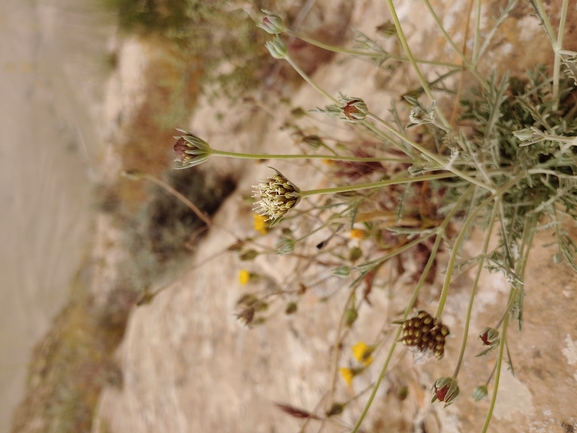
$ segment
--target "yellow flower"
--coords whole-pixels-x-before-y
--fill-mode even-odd
[[[342,367],[344,368],[339,368],[339,371],[341,375],[345,381],[348,386],[351,387],[353,379],[356,374],[355,370],[354,370],[350,368],[346,368]]]
[[[366,366],[370,365],[373,361],[373,357],[371,356],[373,352],[374,348],[368,345],[361,341],[360,340],[357,344],[352,347],[353,354],[356,359],[360,362]]]
[[[254,220],[254,230],[262,234],[267,234],[268,230],[268,226],[266,222],[267,218],[264,216],[255,213],[253,214]]]
[[[249,271],[245,270],[240,270],[238,279],[240,284],[242,285],[246,285],[250,280],[251,279],[251,275]]]
[[[366,230],[358,229],[352,229],[350,232],[350,238],[353,239],[357,239],[362,240],[368,237],[368,233]]]

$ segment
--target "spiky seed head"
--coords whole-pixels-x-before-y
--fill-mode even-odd
[[[259,214],[267,217],[267,221],[272,221],[271,224],[275,224],[299,203],[301,199],[301,193],[299,188],[276,169],[269,167],[277,173],[253,186],[254,190],[253,197],[258,199],[255,204],[254,211]]]
[[[414,348],[423,354],[432,354],[438,359],[442,358],[444,354],[445,339],[450,332],[447,326],[440,321],[436,320],[426,311],[419,311],[415,317],[408,319],[402,323],[402,329],[400,341],[406,346]]]

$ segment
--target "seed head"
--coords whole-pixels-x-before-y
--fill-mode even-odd
[[[454,402],[453,401],[458,397],[460,391],[457,382],[454,378],[450,377],[443,377],[436,380],[432,388],[433,394],[433,398],[431,402],[438,400],[446,403],[445,406],[446,407]]]
[[[442,324],[442,322],[435,319],[425,311],[419,311],[417,315],[407,320],[402,323],[402,332],[400,340],[405,346],[413,347],[423,354],[433,354],[437,359],[441,359],[444,354],[445,338],[450,332],[447,326]]]
[[[267,217],[267,221],[271,220],[273,224],[277,222],[289,212],[293,208],[297,205],[301,198],[300,189],[277,170],[273,168],[276,173],[265,180],[254,186],[254,197],[258,199],[255,205],[254,211],[259,214]]]
[[[176,129],[184,135],[173,137],[177,140],[174,146],[174,151],[177,156],[176,162],[180,162],[182,166],[176,168],[182,169],[196,166],[206,161],[212,153],[212,151],[208,143],[188,131]]]

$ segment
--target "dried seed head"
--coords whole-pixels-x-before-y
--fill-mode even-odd
[[[182,169],[196,166],[206,161],[212,153],[212,151],[208,143],[188,131],[176,129],[184,135],[173,137],[177,140],[173,147],[174,151],[177,156],[176,162],[180,162],[182,166],[177,168]]]
[[[450,332],[447,326],[436,320],[426,311],[419,311],[417,316],[408,319],[402,323],[402,331],[400,341],[406,346],[415,348],[419,352],[425,354],[433,354],[437,359],[441,359],[444,354],[445,339]]]
[[[276,223],[298,204],[301,198],[300,189],[277,170],[272,169],[277,173],[254,186],[254,197],[258,199],[255,205],[254,211],[259,214],[267,217],[267,221],[272,221],[272,224]]]
[[[446,407],[454,402],[453,401],[458,397],[460,391],[457,382],[454,378],[450,377],[443,377],[436,380],[432,388],[433,394],[433,398],[431,402],[438,400],[446,403],[445,406]]]

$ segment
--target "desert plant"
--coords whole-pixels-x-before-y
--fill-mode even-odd
[[[392,1],[387,0],[393,21],[386,26],[387,34],[394,34],[404,50],[404,56],[393,56],[365,34],[357,34],[358,50],[327,46],[287,27],[278,15],[264,13],[258,26],[273,36],[266,46],[273,57],[288,62],[305,81],[326,97],[330,104],[315,110],[358,126],[359,136],[370,133],[383,157],[369,155],[349,156],[340,148],[329,146],[318,137],[309,141],[312,149],[326,148],[329,154],[271,155],[236,154],[213,149],[203,140],[185,131],[177,139],[175,151],[184,168],[198,165],[213,156],[267,159],[283,158],[322,159],[334,165],[352,164],[362,176],[379,174],[379,170],[369,170],[360,164],[375,163],[387,168],[378,180],[317,190],[301,190],[298,184],[277,171],[255,185],[256,211],[266,219],[279,236],[276,254],[295,254],[295,246],[309,234],[281,233],[282,220],[303,218],[314,210],[331,210],[331,216],[320,227],[330,227],[335,235],[345,223],[352,232],[362,222],[365,236],[381,246],[385,243],[383,227],[374,222],[384,218],[384,213],[371,213],[363,207],[369,201],[382,200],[381,191],[393,196],[395,224],[387,229],[395,235],[395,245],[379,256],[363,261],[363,252],[334,250],[329,263],[321,258],[325,244],[319,244],[319,256],[310,258],[323,266],[333,266],[333,275],[355,277],[339,329],[337,343],[358,317],[357,287],[372,276],[383,263],[407,250],[426,245],[429,252],[410,300],[406,307],[378,378],[372,388],[366,405],[351,432],[358,432],[387,371],[398,341],[411,348],[418,354],[442,358],[448,327],[441,322],[451,283],[457,271],[476,267],[467,311],[463,312],[464,331],[454,372],[432,383],[432,398],[450,405],[459,395],[458,377],[467,345],[468,329],[480,276],[483,270],[503,272],[509,282],[510,290],[499,321],[479,332],[486,353],[496,348],[496,367],[485,383],[475,389],[474,397],[477,401],[487,396],[489,383],[493,380],[492,396],[482,431],[487,432],[496,400],[504,360],[513,366],[507,350],[508,328],[515,321],[522,327],[525,270],[536,230],[546,226],[555,228],[557,252],[555,262],[567,261],[576,270],[575,254],[577,247],[564,229],[564,221],[577,221],[577,111],[568,99],[575,88],[575,53],[563,49],[564,26],[567,16],[568,0],[563,1],[559,28],[556,34],[540,0],[530,2],[551,43],[555,57],[553,68],[538,66],[522,77],[482,73],[479,65],[499,27],[516,6],[516,0],[509,1],[485,39],[481,37],[479,18],[476,22],[472,54],[468,55],[456,46],[427,0],[425,5],[449,44],[462,61],[462,67],[476,78],[477,84],[466,91],[464,98],[453,101],[461,116],[452,121],[436,102],[440,96],[437,89],[448,89],[452,84],[446,80],[460,70],[461,65],[420,61],[414,58]],[[403,95],[411,108],[408,122],[401,120],[393,104],[393,123],[378,117],[359,96],[331,95],[319,87],[294,61],[282,37],[286,34],[331,51],[375,59],[380,66],[385,62],[408,62],[419,79],[421,88]],[[441,249],[450,251],[443,284],[435,313],[420,311],[412,316],[415,304]],[[483,230],[484,240],[480,254],[465,261],[459,261],[461,247],[474,227]],[[260,308],[269,302],[271,293],[259,297],[255,295],[239,300],[243,322],[252,323]],[[411,198],[411,187],[429,191],[435,204],[424,211],[424,204]],[[324,419],[340,414],[348,404],[334,401],[330,392]],[[446,68],[439,80],[427,83],[422,72],[424,63],[427,67]],[[312,195],[329,195],[330,199],[314,202],[309,210],[299,211],[299,203]],[[363,365],[356,368],[340,368],[341,374],[348,384],[367,367]],[[247,260],[271,251],[238,248]],[[319,419],[318,415],[284,406],[285,411],[309,419]],[[370,358],[379,341],[365,350],[357,359],[362,363]],[[409,127],[418,128],[423,137],[419,142],[411,137]],[[294,314],[297,304],[292,300],[286,314]],[[490,247],[489,240],[497,232],[498,244]],[[289,292],[279,289],[272,294],[286,297]],[[458,225],[458,232],[449,230],[450,225]],[[243,274],[243,285],[250,280]],[[478,0],[477,17],[482,4]]]

